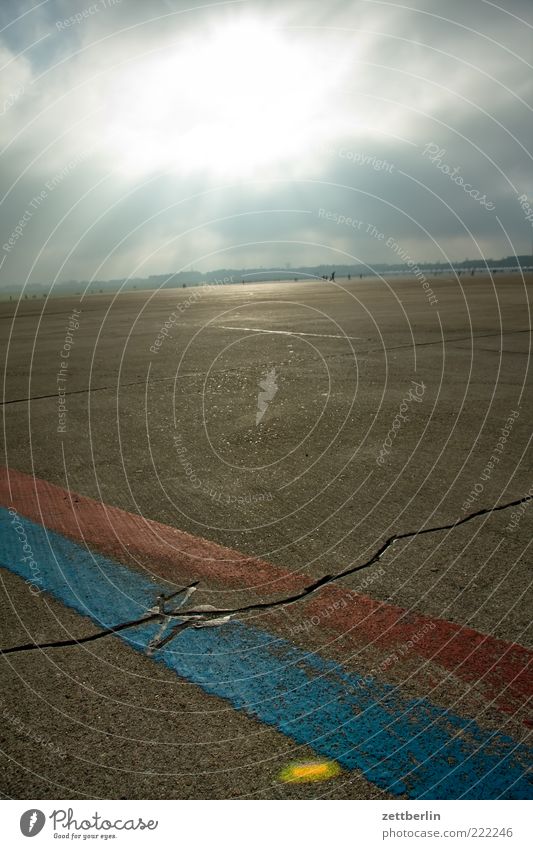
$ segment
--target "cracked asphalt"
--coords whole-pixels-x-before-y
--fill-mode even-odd
[[[429,278],[439,304],[430,305],[416,279],[295,282],[131,293],[24,302],[0,304],[6,370],[4,384],[4,465],[269,562],[313,584],[324,575],[346,573],[337,584],[416,613],[431,615],[522,646],[531,646],[531,536],[533,509],[525,499],[532,490],[531,435],[530,313],[532,274]],[[314,753],[188,683],[111,637],[86,645],[4,655],[1,659],[3,712],[1,793],[14,798],[321,798],[387,798],[355,770],[320,785],[291,787],[276,780],[287,761],[310,758]],[[95,625],[52,599],[31,596],[21,579],[2,568],[2,647],[60,641],[93,633]],[[235,609],[280,598],[267,584],[249,591],[205,580],[190,602]],[[274,368],[276,385],[260,423],[256,425],[260,384]],[[324,650],[341,663],[353,664],[351,649],[340,640]],[[62,357],[69,318],[74,308],[81,310],[68,358]],[[297,637],[306,647],[324,649],[321,633],[314,629]],[[59,419],[57,375],[63,367],[66,411]],[[367,669],[383,658],[371,647],[361,662]],[[297,602],[283,613],[293,625],[301,621]],[[160,333],[173,312],[178,314],[167,335]],[[489,711],[484,721],[489,728],[498,721]]]

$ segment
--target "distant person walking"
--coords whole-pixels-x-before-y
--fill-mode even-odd
[[[330,281],[334,282],[335,278],[335,272],[334,270],[331,274]]]

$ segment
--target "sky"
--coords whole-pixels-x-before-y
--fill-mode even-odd
[[[0,286],[156,275],[178,270],[230,268],[396,263],[402,255],[420,262],[494,258],[533,252],[533,3],[529,0],[506,0],[505,5],[481,0],[412,0],[404,2],[317,0],[231,0],[206,4],[173,0],[43,0],[4,0],[0,5],[0,194]]]

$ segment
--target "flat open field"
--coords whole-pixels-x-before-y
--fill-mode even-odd
[[[348,572],[324,590],[276,609],[256,608],[227,623],[193,632],[207,641],[192,649],[185,632],[168,645],[192,666],[175,670],[114,635],[80,645],[33,649],[0,657],[2,729],[1,793],[14,798],[319,798],[384,798],[421,795],[414,780],[384,777],[360,760],[351,761],[338,740],[327,749],[316,729],[344,728],[345,716],[321,717],[312,731],[265,708],[269,693],[283,701],[294,682],[276,679],[257,661],[263,689],[232,695],[238,681],[255,677],[253,650],[225,636],[243,627],[287,643],[283,671],[314,652],[348,676],[370,676],[376,687],[389,684],[402,699],[426,698],[439,710],[525,745],[528,728],[524,690],[512,690],[530,644],[532,507],[524,498],[533,493],[530,305],[533,293],[533,275],[427,277],[437,302],[431,304],[421,283],[413,278],[265,283],[27,301],[0,304],[4,358],[4,506],[78,544],[127,565],[133,575],[156,579],[172,590],[197,578],[194,603],[233,609],[288,598],[324,575]],[[1,648],[57,642],[92,634],[105,616],[69,603],[46,583],[35,593],[3,554]],[[317,752],[340,761],[341,775],[319,784],[287,784],[278,780],[285,764],[317,758]],[[361,625],[361,605],[412,626],[410,647],[403,652],[383,641],[379,628]],[[155,544],[130,535],[133,520],[116,511],[105,528],[90,499],[149,520]],[[35,582],[57,541],[45,535],[34,542]],[[463,661],[485,634],[498,658]],[[496,680],[490,670],[516,643],[519,659]],[[76,557],[55,558],[65,584],[77,579]],[[445,662],[445,630],[466,651]],[[498,795],[480,776],[479,798]],[[94,578],[94,599],[107,591]],[[211,677],[202,678],[202,652]]]

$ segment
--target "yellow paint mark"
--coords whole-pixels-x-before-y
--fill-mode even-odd
[[[316,762],[294,763],[287,765],[280,774],[279,780],[283,782],[297,782],[299,783],[324,781],[334,777],[341,773],[341,767],[336,761],[317,761]]]

